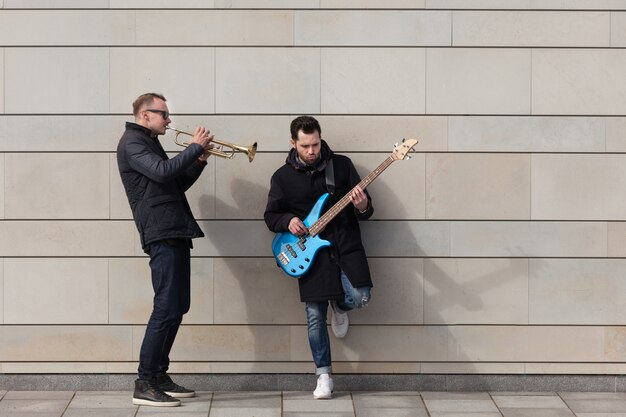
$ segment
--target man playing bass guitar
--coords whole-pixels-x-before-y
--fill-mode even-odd
[[[309,342],[318,377],[317,386],[313,394],[316,399],[331,398],[333,389],[330,343],[327,328],[327,311],[330,304],[332,313],[331,327],[336,337],[343,338],[348,330],[348,311],[366,306],[370,302],[372,282],[359,227],[359,220],[367,220],[374,212],[369,194],[358,186],[361,180],[351,160],[346,156],[334,154],[326,142],[321,139],[321,128],[315,117],[301,116],[293,120],[290,127],[292,148],[287,156],[286,163],[273,174],[264,219],[269,229],[276,233],[288,232],[296,236],[306,236],[308,229],[303,221],[324,193],[330,193],[331,202],[337,201],[349,193],[350,203],[323,230],[319,236],[331,243],[317,252],[309,268],[298,280],[301,301],[305,303]]]

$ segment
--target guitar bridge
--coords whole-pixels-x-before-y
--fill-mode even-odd
[[[289,263],[289,259],[288,258],[285,254],[286,253],[282,252],[277,256],[278,259],[283,265],[287,265]]]

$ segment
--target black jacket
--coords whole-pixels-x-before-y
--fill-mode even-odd
[[[330,207],[361,181],[351,160],[347,156],[333,154],[326,142],[322,140],[322,159],[315,167],[307,167],[298,162],[296,150],[291,150],[285,164],[274,173],[271,180],[267,206],[264,215],[266,224],[272,233],[287,232],[289,221],[295,216],[303,220],[308,214],[316,202],[327,190],[325,172],[327,161],[332,158],[335,181],[335,192],[326,204],[326,210]],[[342,299],[343,291],[340,279],[340,270],[344,271],[354,287],[373,286],[365,252],[362,243],[358,220],[367,220],[373,213],[371,199],[368,193],[368,210],[361,215],[351,203],[327,225],[320,237],[331,242],[332,246],[321,249],[309,271],[298,279],[301,301],[323,301],[333,299]]]
[[[150,130],[138,124],[127,122],[126,129],[119,142],[117,149],[117,161],[121,177],[140,236],[143,249],[147,251],[150,244],[156,241],[167,239],[190,239],[204,236],[192,213],[184,193],[198,178],[207,163],[197,163],[197,159],[203,152],[203,148],[197,144],[192,144],[174,158],[169,159],[157,138],[152,138]]]

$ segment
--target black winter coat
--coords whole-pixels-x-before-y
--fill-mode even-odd
[[[354,287],[373,286],[364,248],[362,244],[359,221],[368,219],[374,212],[370,196],[368,194],[368,210],[361,215],[351,203],[331,221],[320,235],[322,239],[330,241],[332,245],[321,249],[308,272],[298,279],[301,301],[322,301],[343,298],[343,290],[340,279],[340,271],[344,271]],[[272,233],[287,232],[289,221],[295,216],[303,220],[308,214],[316,202],[324,193],[328,192],[325,175],[326,161],[318,165],[316,169],[308,169],[295,162],[296,151],[292,149],[285,164],[274,173],[271,180],[267,206],[264,215],[265,222]],[[322,155],[327,160],[332,157],[335,181],[335,191],[324,208],[329,208],[358,184],[361,180],[351,160],[347,156],[333,154],[326,142],[322,140]]]
[[[152,242],[167,239],[189,239],[205,236],[194,218],[184,193],[198,178],[206,165],[197,162],[197,158],[203,153],[203,147],[197,144],[192,144],[172,159],[169,159],[157,138],[152,138],[150,130],[138,124],[127,122],[126,129],[119,142],[117,150],[117,160],[122,182],[124,186],[141,240],[142,247],[146,252]]]

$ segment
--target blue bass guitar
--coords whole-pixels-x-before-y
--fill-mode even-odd
[[[332,245],[327,241],[322,239],[318,236],[332,219],[344,209],[350,203],[349,192],[321,216],[329,194],[327,193],[321,196],[303,222],[309,233],[297,237],[289,232],[278,233],[272,241],[272,250],[278,264],[284,272],[293,277],[298,278],[305,274],[313,263],[316,255],[320,249]],[[400,144],[396,146],[388,158],[358,184],[359,188],[364,189],[388,167],[393,161],[405,159],[407,155],[418,142],[416,139],[406,139]]]

